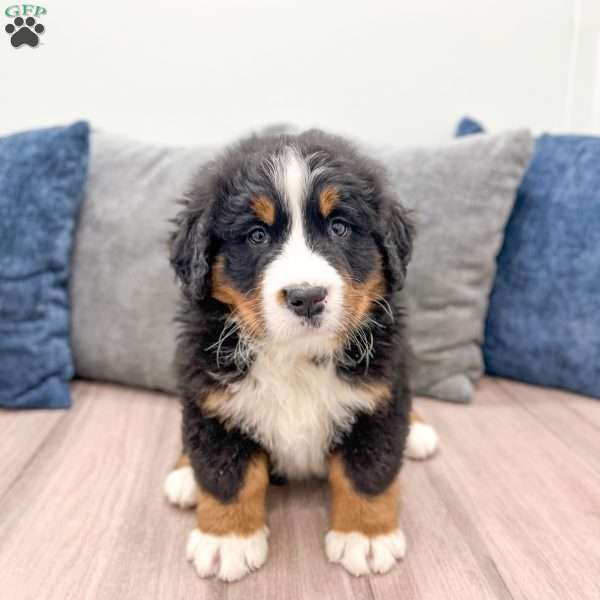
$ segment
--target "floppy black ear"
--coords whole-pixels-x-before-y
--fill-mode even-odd
[[[207,292],[211,261],[209,257],[210,237],[208,221],[210,217],[210,203],[207,203],[199,208],[192,209],[188,206],[178,214],[174,221],[177,228],[171,238],[170,249],[170,262],[178,278],[182,284],[183,291],[189,298],[197,300],[203,299]]]
[[[384,216],[383,229],[383,249],[385,261],[385,267],[392,291],[402,289],[406,275],[407,266],[411,257],[414,233],[414,226],[407,210],[401,207],[395,198],[392,198],[389,204],[389,209]]]

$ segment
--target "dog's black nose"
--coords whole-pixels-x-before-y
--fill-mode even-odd
[[[327,295],[327,290],[323,287],[289,287],[284,289],[284,294],[288,308],[293,311],[296,315],[303,317],[312,317],[321,313],[324,309],[324,301]]]

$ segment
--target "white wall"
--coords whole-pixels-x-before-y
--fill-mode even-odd
[[[85,118],[100,128],[151,141],[180,144],[224,141],[257,126],[275,122],[292,122],[302,126],[316,125],[375,141],[403,143],[435,142],[449,137],[458,118],[466,113],[480,117],[492,130],[527,125],[536,130],[600,132],[600,0],[199,0],[189,2],[44,0],[48,14],[41,19],[46,28],[41,47],[13,49],[3,29],[8,20],[2,13],[0,36],[0,133]]]

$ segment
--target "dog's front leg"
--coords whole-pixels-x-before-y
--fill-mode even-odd
[[[197,526],[190,534],[186,550],[188,560],[192,561],[198,574],[202,577],[216,576],[225,581],[235,581],[263,565],[267,558],[268,546],[267,538],[268,534],[265,516],[265,496],[268,480],[265,456],[261,455],[251,460],[246,469],[244,482],[235,498],[225,502],[200,486],[198,494],[197,515]]]
[[[329,476],[331,503],[330,528],[325,540],[327,557],[332,562],[338,563],[355,576],[386,572],[392,568],[396,561],[404,556],[406,545],[404,534],[399,527],[400,489],[398,478],[405,427],[391,418],[388,422],[378,417],[363,416],[349,437],[332,453],[329,463]],[[391,431],[392,426],[398,427],[395,433]]]
[[[184,442],[198,487],[197,498],[197,524],[187,540],[187,559],[192,561],[198,574],[202,577],[215,576],[224,581],[235,581],[263,565],[266,560],[268,551],[265,498],[269,480],[266,456],[258,446],[235,429],[227,429],[215,419],[201,416],[193,407],[184,410]]]

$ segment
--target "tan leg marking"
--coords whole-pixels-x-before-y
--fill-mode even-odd
[[[188,455],[184,453],[182,453],[179,457],[174,466],[174,470],[182,467],[190,466],[190,461]]]
[[[333,456],[330,461],[331,507],[331,527],[325,538],[325,551],[330,562],[341,564],[347,571],[356,576],[387,572],[405,555],[406,543],[403,532],[398,528],[400,495],[398,478],[394,480],[383,493],[375,496],[364,495],[358,492],[346,475],[340,456]]]
[[[424,422],[423,418],[414,410],[416,409],[411,409],[410,416],[410,423],[411,425],[418,422],[420,423]]]
[[[330,460],[329,478],[331,494],[331,529],[340,532],[358,532],[370,537],[387,534],[397,529],[399,520],[400,496],[400,489],[398,479],[394,480],[383,493],[375,496],[368,496],[356,491],[353,484],[346,475],[341,457],[337,455],[333,455]]]
[[[215,576],[224,581],[236,581],[262,566],[267,559],[268,551],[268,530],[266,523],[265,497],[268,483],[267,458],[262,454],[253,458],[247,466],[243,484],[237,495],[232,501],[223,503],[202,489],[198,491],[197,527],[189,535],[186,550],[187,559],[193,562],[196,572],[202,577]]]
[[[198,494],[197,517],[197,527],[204,533],[221,536],[232,534],[239,536],[249,536],[265,526],[266,520],[265,498],[269,480],[266,455],[261,454],[251,460],[247,468],[243,485],[233,501],[225,503],[220,501],[210,494],[200,489]]]

